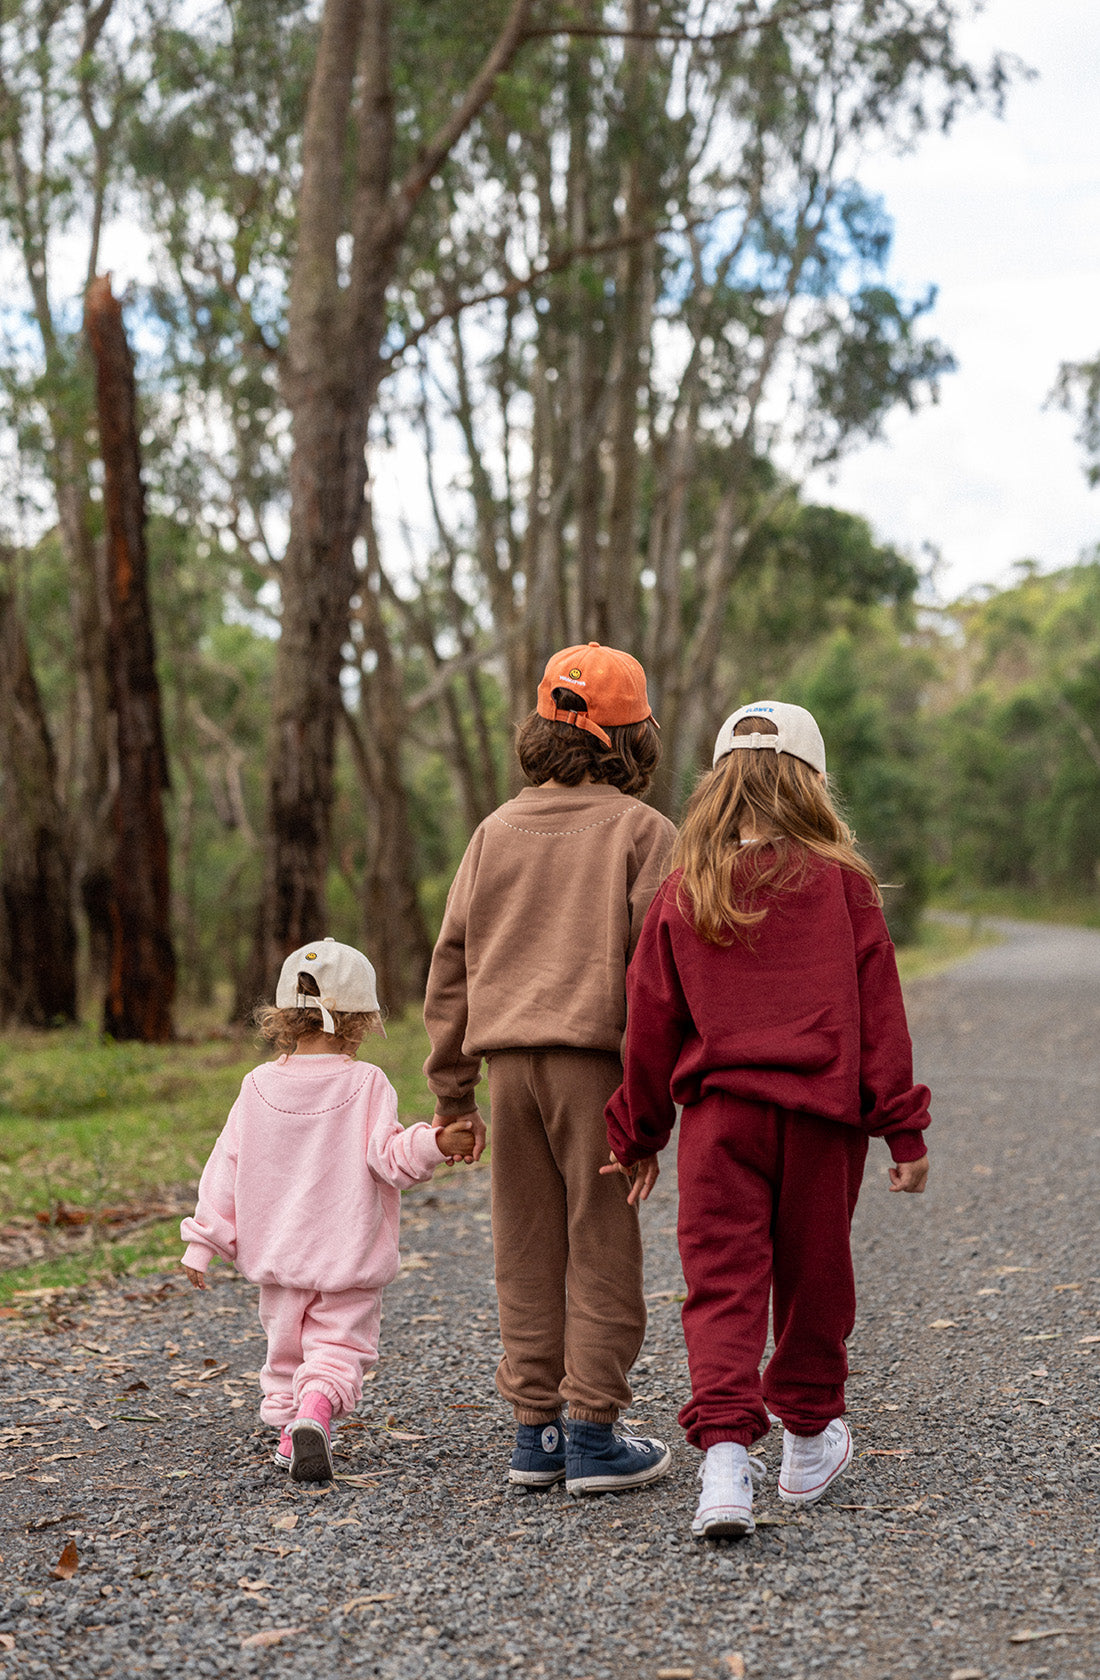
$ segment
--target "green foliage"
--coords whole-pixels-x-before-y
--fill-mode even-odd
[[[947,675],[962,691],[952,703],[936,707],[941,789],[940,845],[948,883],[1040,890],[1054,896],[1095,892],[1100,878],[1100,562],[1094,560],[1050,575],[1024,564],[1013,587],[959,604],[951,613],[954,641],[944,639],[941,657]]]
[[[929,889],[928,843],[930,818],[926,757],[918,712],[922,684],[932,672],[926,656],[902,642],[888,623],[869,615],[858,638],[845,630],[837,634],[794,684],[789,696],[808,706],[818,719],[826,742],[830,774],[857,835],[883,885],[887,919],[896,944],[913,942]]]

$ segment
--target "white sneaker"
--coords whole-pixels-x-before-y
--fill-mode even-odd
[[[808,1437],[795,1435],[785,1429],[782,1462],[779,1476],[778,1491],[780,1499],[791,1504],[808,1505],[818,1501],[830,1485],[850,1464],[853,1452],[851,1435],[845,1422],[840,1418],[832,1420],[821,1433]]]
[[[758,1479],[766,1472],[762,1461],[751,1459],[743,1445],[729,1441],[717,1443],[708,1449],[699,1473],[702,1489],[697,1510],[691,1526],[692,1535],[698,1539],[737,1538],[753,1533],[755,1526],[752,1511],[754,1478]]]

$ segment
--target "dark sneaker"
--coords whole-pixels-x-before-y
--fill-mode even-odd
[[[518,1425],[515,1447],[511,1458],[508,1476],[509,1482],[532,1488],[548,1488],[566,1478],[566,1438],[560,1417],[548,1425]]]
[[[568,1493],[576,1495],[626,1490],[648,1484],[664,1475],[671,1464],[671,1450],[660,1440],[617,1433],[610,1424],[600,1424],[571,1420],[566,1455],[566,1488]]]

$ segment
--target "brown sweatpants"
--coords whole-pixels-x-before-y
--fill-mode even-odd
[[[627,1205],[628,1183],[621,1175],[601,1176],[598,1169],[609,1161],[603,1106],[621,1081],[621,1063],[615,1054],[564,1049],[493,1051],[487,1065],[492,1120],[491,1175],[495,1275],[504,1354],[495,1381],[519,1422],[539,1425],[554,1420],[565,1401],[573,1419],[611,1423],[632,1399],[626,1375],[640,1351],[645,1329],[641,1240],[637,1210]]]

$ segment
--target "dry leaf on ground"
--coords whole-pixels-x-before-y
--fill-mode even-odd
[[[290,1627],[266,1629],[242,1639],[240,1644],[242,1649],[272,1646],[291,1636],[305,1631],[304,1624]]]
[[[738,1652],[731,1652],[724,1655],[722,1661],[729,1671],[732,1680],[744,1680],[746,1672],[744,1657]]]
[[[398,1595],[392,1592],[386,1593],[385,1592],[358,1596],[340,1606],[340,1613],[347,1614],[365,1605],[381,1603],[396,1599]]]
[[[71,1579],[77,1572],[79,1565],[79,1555],[75,1542],[70,1540],[64,1548],[55,1566],[50,1570],[50,1574],[56,1578],[64,1580]]]
[[[293,1530],[297,1525],[300,1517],[295,1513],[284,1513],[273,1520],[272,1527],[277,1530],[288,1531]]]
[[[1009,1642],[1015,1644],[1021,1644],[1069,1635],[1078,1635],[1086,1633],[1088,1629],[1059,1627],[1037,1630],[1024,1629],[1009,1635]]]

